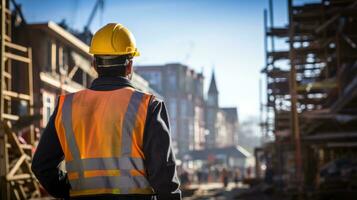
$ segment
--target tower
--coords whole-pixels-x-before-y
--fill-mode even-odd
[[[206,137],[206,148],[211,148],[215,147],[216,142],[217,128],[216,123],[217,125],[217,114],[219,110],[219,105],[218,100],[219,94],[216,83],[215,77],[215,73],[213,70],[207,97],[206,106],[206,127],[208,131]]]
[[[215,73],[213,70],[211,80],[208,92],[207,101],[207,105],[211,107],[217,108],[218,110],[218,97],[219,93],[217,87],[215,77]]]

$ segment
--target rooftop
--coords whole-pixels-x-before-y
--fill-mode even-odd
[[[251,155],[247,150],[242,147],[238,145],[236,146],[232,146],[220,148],[211,148],[203,150],[197,150],[191,151],[188,153],[192,160],[206,160],[210,157],[213,156],[224,155],[237,158],[246,158],[251,157]]]

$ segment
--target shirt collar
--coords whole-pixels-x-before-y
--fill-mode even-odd
[[[109,87],[111,88],[116,87],[114,88],[130,87],[134,88],[134,87],[129,79],[122,77],[97,77],[92,83],[90,89],[97,89],[105,87]]]

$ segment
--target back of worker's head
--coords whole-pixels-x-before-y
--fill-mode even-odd
[[[132,56],[128,55],[121,56],[105,55],[95,55],[94,58],[93,64],[97,72],[99,77],[118,77],[118,76],[122,77],[126,77],[130,78],[133,71],[132,69],[132,65],[133,61],[132,60]]]
[[[131,32],[121,24],[111,23],[106,25],[97,31],[93,36],[89,52],[94,55],[94,65],[97,72],[99,76],[116,76],[129,77],[132,73],[132,58],[141,54],[137,51],[135,39]]]

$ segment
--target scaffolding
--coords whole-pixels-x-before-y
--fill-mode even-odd
[[[353,0],[323,0],[317,3],[310,3],[296,6],[292,0],[288,0],[288,25],[284,27],[275,27],[273,21],[272,0],[270,0],[270,22],[268,27],[268,15],[265,13],[265,29],[266,63],[262,71],[266,75],[267,89],[266,109],[262,109],[265,119],[262,123],[263,127],[263,134],[273,136],[275,149],[279,155],[275,155],[275,167],[281,176],[288,177],[284,181],[303,188],[304,184],[316,183],[317,172],[321,164],[312,166],[311,162],[321,159],[313,156],[321,151],[325,151],[323,163],[333,160],[337,154],[333,149],[326,150],[333,135],[340,137],[342,132],[347,132],[347,136],[343,137],[334,146],[342,148],[346,141],[356,139],[352,132],[357,130],[357,126],[353,124],[357,115],[357,8],[357,2]],[[282,40],[286,42],[286,47],[277,48],[275,40]],[[286,161],[293,155],[294,159],[294,164],[290,166]],[[340,123],[343,117],[349,123]],[[302,159],[310,156],[312,159]],[[287,172],[287,168],[294,169]]]
[[[32,53],[30,48],[16,44],[12,42],[12,17],[9,4],[9,0],[2,0],[0,9],[1,13],[1,45],[0,55],[1,59],[0,66],[0,122],[0,178],[1,199],[7,200],[10,199],[28,199],[40,196],[39,186],[31,172],[30,163],[32,156],[33,146],[35,142],[35,131],[30,118],[34,116],[34,110],[32,59]]]

